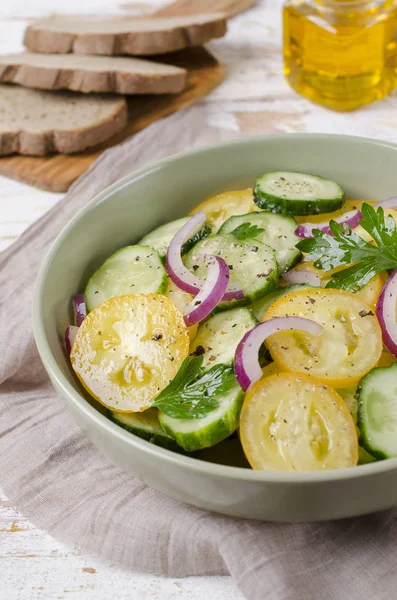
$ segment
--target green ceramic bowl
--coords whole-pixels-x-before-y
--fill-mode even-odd
[[[55,388],[66,401],[74,418],[96,446],[117,464],[146,483],[179,500],[210,510],[239,517],[283,521],[304,521],[342,518],[376,511],[397,505],[397,458],[358,467],[331,471],[301,473],[254,471],[244,467],[243,457],[233,456],[237,444],[230,439],[218,449],[204,452],[201,459],[188,457],[157,447],[130,434],[108,420],[96,403],[86,396],[73,374],[63,348],[62,335],[70,320],[70,298],[83,289],[88,277],[105,258],[120,247],[132,243],[159,224],[184,215],[199,202],[222,191],[252,186],[256,176],[267,170],[283,169],[310,172],[339,181],[350,197],[379,200],[396,194],[397,145],[366,139],[344,136],[299,134],[258,137],[223,144],[174,156],[127,176],[104,191],[80,211],[56,239],[40,270],[35,291],[33,318],[35,337],[40,354]],[[217,464],[232,462],[243,467]]]

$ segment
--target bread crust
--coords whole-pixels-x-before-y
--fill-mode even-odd
[[[17,129],[13,131],[8,127],[7,131],[0,131],[0,156],[14,154],[40,156],[56,153],[69,154],[79,152],[108,140],[126,127],[128,118],[127,102],[121,97],[117,103],[107,116],[96,122],[87,123],[87,126],[72,127],[68,130],[52,128],[47,128],[41,131],[32,131]]]
[[[68,30],[68,23],[65,22],[64,30],[52,30],[45,24],[53,22],[53,18],[34,22],[26,28],[24,39],[24,44],[30,51],[46,53],[70,53],[96,55],[147,55],[162,54],[179,50],[185,48],[200,46],[212,39],[224,36],[227,29],[226,16],[214,13],[212,17],[208,16],[208,20],[204,22],[194,22],[194,16],[190,16],[191,22],[183,25],[178,24],[172,25],[173,18],[162,20],[168,22],[167,28],[159,30],[99,33],[79,31],[79,33]]]
[[[105,59],[102,71],[95,69],[89,64],[83,67],[79,64],[73,67],[69,63],[69,66],[50,64],[34,64],[34,55],[31,64],[27,63],[30,57],[22,54],[23,59],[18,59],[18,55],[1,56],[0,69],[0,83],[14,83],[26,87],[39,89],[56,90],[65,89],[85,93],[91,93],[146,94],[178,94],[186,87],[187,70],[174,67],[170,67],[169,72],[165,71],[164,65],[160,65],[157,73],[151,69],[145,74],[144,64],[134,72],[125,68],[109,68],[109,59]],[[50,59],[49,63],[54,63],[55,55],[49,55]],[[95,57],[102,61],[101,57]],[[73,62],[73,55],[70,60]],[[132,59],[122,59],[127,61]]]

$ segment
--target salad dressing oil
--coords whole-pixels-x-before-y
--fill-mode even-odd
[[[287,0],[283,10],[284,29],[284,47],[285,75],[291,86],[301,94],[318,103],[333,109],[343,111],[352,110],[387,95],[397,84],[397,0]]]

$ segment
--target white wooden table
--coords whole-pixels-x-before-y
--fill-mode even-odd
[[[282,64],[280,52],[282,0],[260,0],[258,7],[231,21],[227,39],[213,42],[210,46],[226,67],[228,76],[222,85],[203,101],[207,103],[214,120],[234,129],[239,127],[248,134],[264,132],[294,132],[298,131],[344,133],[377,137],[393,141],[397,141],[397,94],[384,101],[353,114],[336,114],[313,105],[298,96],[288,88],[282,76]],[[97,600],[108,599],[127,600],[241,600],[242,596],[230,578],[189,578],[181,580],[167,579],[128,572],[83,553],[77,548],[66,547],[29,523],[5,497],[0,495],[0,600],[29,600],[78,598]],[[22,32],[29,19],[46,15],[52,12],[119,12],[130,2],[119,0],[70,0],[66,3],[54,0],[4,0],[0,5],[0,53],[17,51],[21,49]],[[0,176],[0,250],[5,249],[32,223],[61,199],[63,195],[47,193]],[[146,5],[162,4],[161,0],[150,0]]]

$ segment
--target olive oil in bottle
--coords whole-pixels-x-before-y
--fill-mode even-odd
[[[387,95],[397,84],[397,0],[287,0],[283,10],[284,31],[284,66],[285,76],[292,87],[301,94],[316,102],[332,109],[344,111],[352,110]]]

